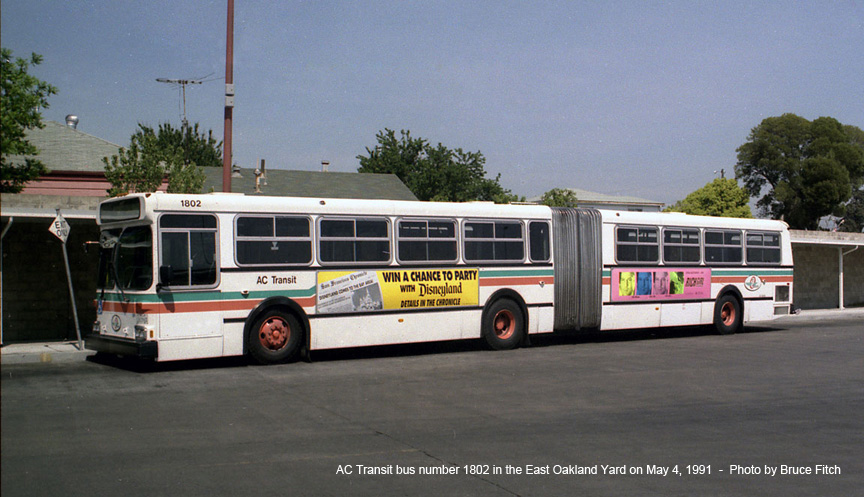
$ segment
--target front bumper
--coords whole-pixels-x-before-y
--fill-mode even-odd
[[[158,356],[158,343],[154,341],[150,341],[138,342],[130,340],[92,334],[85,337],[85,348],[94,351],[127,356],[133,356],[148,359],[156,359]]]

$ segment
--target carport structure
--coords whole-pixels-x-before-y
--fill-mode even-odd
[[[843,308],[864,305],[864,249],[860,249],[864,242],[864,234],[817,231],[790,230],[794,261],[794,300],[796,305],[804,309],[825,308]]]

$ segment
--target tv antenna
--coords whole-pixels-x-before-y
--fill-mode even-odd
[[[182,126],[184,130],[189,125],[186,117],[186,86],[189,85],[201,84],[206,81],[205,78],[197,79],[179,79],[157,78],[156,81],[162,83],[176,85],[180,88],[182,97]]]

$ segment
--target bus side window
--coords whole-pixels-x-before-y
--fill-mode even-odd
[[[319,223],[319,258],[322,263],[334,263],[343,262],[366,263],[387,262],[391,260],[389,229],[389,221],[385,219],[369,218],[323,219]]]
[[[430,262],[454,262],[458,259],[456,237],[456,222],[452,220],[403,219],[398,222],[397,239],[397,253],[399,262],[415,263]]]
[[[779,264],[781,260],[780,237],[778,233],[758,233],[748,232],[746,236],[746,258],[748,264],[758,263],[775,264]]]
[[[235,230],[235,255],[238,265],[306,265],[312,262],[312,241],[310,220],[306,217],[261,215],[237,216]]]
[[[180,287],[205,286],[214,286],[217,281],[217,251],[216,234],[217,224],[215,216],[208,215],[165,214],[160,217],[159,224],[162,243],[160,257],[160,274],[170,275],[170,281],[160,281],[161,285]],[[171,268],[166,272],[163,268]]]
[[[698,229],[688,228],[665,228],[663,231],[663,257],[664,263],[700,263],[700,233]]]
[[[545,221],[541,222],[530,222],[529,227],[529,244],[530,258],[532,262],[547,262],[550,258],[550,231],[549,224]]]
[[[620,262],[657,263],[659,260],[659,250],[658,227],[618,227],[616,230],[616,258]]]
[[[499,220],[497,221],[473,221],[465,222],[463,227],[464,233],[464,257],[466,261],[479,262],[483,261],[487,262],[524,261],[525,257],[524,237],[522,223],[518,221]]]
[[[727,264],[740,264],[742,261],[742,236],[740,231],[726,230],[705,230],[705,239],[704,256],[706,264],[716,263]]]

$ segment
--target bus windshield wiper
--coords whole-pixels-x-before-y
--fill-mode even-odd
[[[112,276],[115,284],[121,295],[123,302],[127,302],[129,301],[125,294],[118,276],[118,272],[116,266],[116,260],[112,257],[109,263],[109,272]]]

